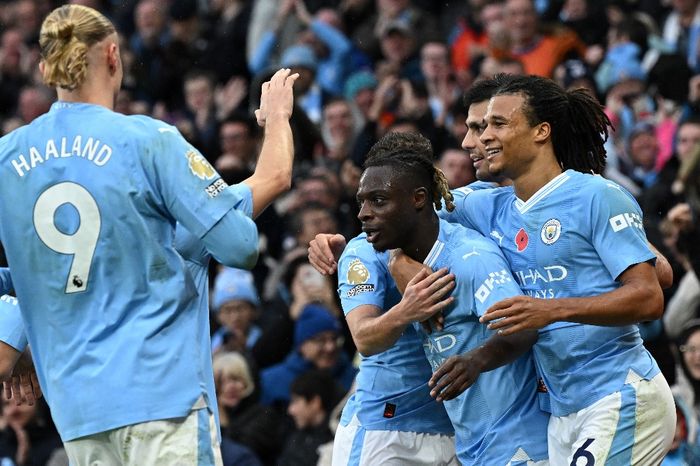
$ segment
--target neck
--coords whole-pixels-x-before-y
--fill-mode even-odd
[[[416,261],[423,262],[432,248],[438,236],[439,230],[439,220],[436,214],[431,210],[429,219],[427,218],[413,230],[413,235],[402,249],[404,253]],[[432,206],[428,207],[432,210]]]
[[[536,193],[541,188],[557,176],[562,173],[562,169],[558,163],[556,158],[552,152],[551,157],[546,157],[544,153],[537,157],[542,159],[544,163],[535,163],[520,175],[516,177],[512,180],[516,196],[521,200],[526,201]]]
[[[100,105],[114,111],[114,96],[108,94],[104,92],[90,92],[82,88],[71,91],[65,89],[57,88],[56,91],[59,100],[66,102]]]
[[[114,109],[114,96],[111,92],[110,87],[103,84],[101,87],[93,84],[94,80],[91,82],[86,82],[78,88],[74,90],[68,90],[61,88],[57,88],[57,95],[59,100],[67,102],[93,104],[102,106],[112,110]],[[108,82],[103,80],[103,83]]]
[[[512,47],[516,52],[519,51],[524,50],[530,47],[535,44],[535,43],[540,37],[536,34],[528,38],[523,38],[519,40],[515,40]]]

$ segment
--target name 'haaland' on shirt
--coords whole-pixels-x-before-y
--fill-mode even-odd
[[[98,166],[103,166],[110,160],[112,153],[112,148],[96,139],[88,136],[83,143],[83,136],[77,135],[71,140],[65,137],[61,138],[58,144],[52,139],[48,139],[43,151],[35,146],[30,147],[28,151],[29,157],[24,154],[21,154],[11,162],[19,177],[23,177],[28,172],[38,166],[52,159],[75,157],[86,158]]]

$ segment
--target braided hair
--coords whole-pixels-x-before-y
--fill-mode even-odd
[[[572,169],[580,172],[602,174],[606,163],[606,151],[603,144],[608,140],[609,129],[612,125],[601,104],[584,89],[565,90],[551,80],[536,76],[518,76],[510,79],[501,86],[495,95],[518,94],[525,97],[524,112],[529,124],[533,126],[543,122],[548,122],[552,130],[552,144],[556,158],[563,169]]]
[[[434,165],[432,145],[428,139],[417,133],[406,133],[390,132],[380,139],[371,149],[367,155],[364,168],[383,166],[390,166],[400,171],[409,179],[423,180],[425,187],[428,191],[436,210],[440,210],[444,199],[446,209],[451,212],[455,208],[454,199],[450,191],[447,180],[443,172]]]

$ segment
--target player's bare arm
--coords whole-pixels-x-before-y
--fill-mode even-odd
[[[321,233],[316,236],[315,239],[310,242],[308,250],[308,258],[313,267],[322,274],[327,275],[331,275],[337,271],[338,261],[347,243],[345,238],[339,234],[327,234]]]
[[[431,274],[423,269],[411,279],[400,302],[383,314],[378,307],[370,305],[362,305],[349,312],[346,316],[349,328],[359,352],[365,356],[369,356],[384,351],[392,346],[401,335],[407,326],[414,322],[421,322],[428,319],[448,306],[454,301],[453,297],[444,298],[454,289],[454,275],[448,274],[446,269],[441,269]]]
[[[494,335],[482,345],[466,353],[448,358],[433,374],[429,382],[431,389],[431,395],[438,401],[450,400],[458,396],[468,388],[473,385],[481,373],[489,371],[510,363],[530,349],[537,342],[538,334],[535,330],[528,330],[509,336]]]
[[[265,127],[265,134],[261,150],[254,174],[242,182],[251,188],[253,200],[253,218],[257,217],[263,210],[281,194],[291,188],[291,178],[294,155],[293,138],[289,121],[293,107],[293,86],[299,74],[290,74],[290,69],[279,69],[270,80],[262,85],[261,102],[260,107],[256,112],[256,117],[259,125]]]
[[[653,266],[648,262],[632,265],[617,278],[622,285],[616,290],[596,296],[580,298],[541,299],[526,296],[519,296],[503,300],[493,305],[480,320],[485,323],[489,323],[489,328],[498,329],[500,334],[509,335],[527,329],[539,329],[559,320],[593,325],[612,326],[626,325],[661,318],[663,311],[663,295]]]
[[[669,289],[673,284],[673,271],[671,266],[666,257],[651,243],[647,242],[649,247],[656,256],[655,271],[658,281],[662,289]]]

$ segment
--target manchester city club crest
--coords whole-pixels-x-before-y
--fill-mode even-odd
[[[551,245],[559,239],[561,232],[561,222],[557,219],[554,218],[547,221],[543,226],[541,230],[541,239],[544,244]]]

